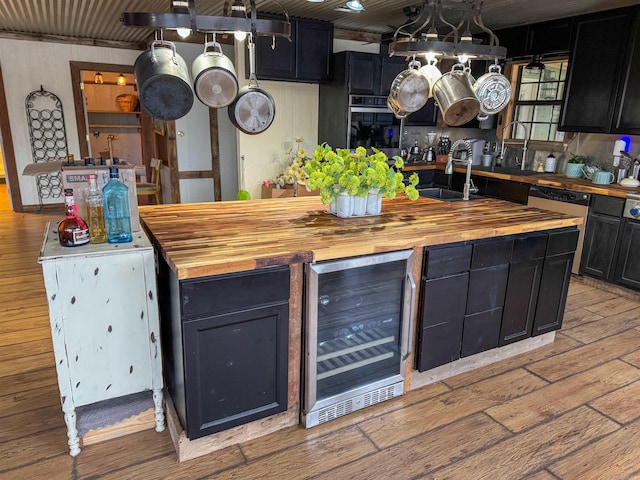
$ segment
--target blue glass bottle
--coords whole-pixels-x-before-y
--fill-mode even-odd
[[[108,243],[121,243],[132,242],[133,239],[130,220],[129,195],[127,186],[119,180],[118,167],[109,167],[110,180],[104,187],[102,191],[103,195],[105,222],[107,238]]]

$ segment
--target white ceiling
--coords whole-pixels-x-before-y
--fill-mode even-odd
[[[151,29],[125,27],[119,22],[121,12],[168,12],[171,0],[0,0],[0,33],[4,32],[71,37],[78,39],[142,43],[153,33]],[[346,0],[325,0],[321,4],[302,0],[279,0],[291,16],[328,20],[332,21],[337,28],[377,33],[391,32],[408,19],[403,12],[403,7],[422,4],[421,0],[363,0],[366,10],[358,13],[336,12],[334,8],[344,4]],[[638,4],[639,0],[485,0],[482,11],[484,23],[490,28],[496,29]],[[196,10],[199,15],[221,15],[224,2],[220,0],[196,0]],[[281,12],[275,0],[256,0],[257,11]],[[446,0],[460,2],[469,0]]]

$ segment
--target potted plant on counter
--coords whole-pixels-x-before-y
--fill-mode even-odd
[[[348,149],[333,149],[325,143],[316,148],[313,159],[304,167],[308,175],[307,187],[312,190],[319,190],[322,202],[331,205],[330,211],[341,217],[376,215],[381,212],[381,195],[393,200],[398,193],[405,192],[410,199],[415,200],[419,196],[415,187],[418,182],[418,177],[415,173],[410,176],[409,185],[405,185],[403,174],[399,171],[405,166],[400,156],[393,157],[395,170],[391,165],[387,156],[376,149],[372,149],[373,153],[368,156],[365,147],[358,147],[353,154]]]
[[[575,178],[579,178],[583,176],[583,168],[586,160],[584,156],[572,153],[568,161],[566,166],[565,173],[567,177]]]

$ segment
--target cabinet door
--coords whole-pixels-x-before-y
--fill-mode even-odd
[[[296,20],[296,78],[300,80],[321,82],[326,81],[330,78],[330,70],[329,66],[333,49],[333,25],[329,22],[319,22],[304,20]]]
[[[183,326],[185,361],[186,429],[189,439],[194,439],[287,410],[288,363],[288,304],[282,304],[184,322]]]
[[[636,13],[631,31],[628,47],[627,56],[627,60],[621,86],[619,92],[617,104],[617,114],[615,120],[613,131],[615,133],[632,134],[640,134],[640,120],[638,113],[640,110],[640,82],[637,81],[640,76],[640,9],[636,9]]]
[[[349,93],[363,95],[380,95],[381,69],[381,57],[377,55],[365,53],[357,53],[351,52],[349,55]]]
[[[497,308],[503,306],[504,302],[508,273],[508,265],[506,264],[470,271],[469,288],[466,305],[466,314],[473,314]]]
[[[397,75],[408,68],[408,64],[404,58],[405,57],[395,57],[381,56],[381,72],[380,95],[386,96],[389,95],[392,84]]]
[[[461,357],[465,357],[495,348],[499,345],[501,319],[503,315],[503,308],[499,307],[491,310],[470,315],[465,316],[461,349]]]
[[[541,257],[512,263],[510,266],[501,326],[499,345],[504,345],[525,339],[531,336],[536,309],[536,305],[544,261]]]
[[[614,261],[621,223],[621,219],[614,217],[598,214],[590,214],[588,218],[582,252],[580,271],[581,273],[607,280],[610,280],[613,273]]]
[[[539,55],[543,54],[547,55],[564,53],[570,51],[570,39],[571,35],[572,17],[563,19],[533,24],[529,26],[527,40],[527,54],[534,55]]]
[[[275,42],[275,48],[272,48],[273,42],[272,37],[258,36],[256,40],[256,74],[258,79],[285,80],[294,80],[296,76],[296,57],[295,53],[296,35],[294,26],[292,26],[291,37],[291,41],[281,37],[276,37]],[[249,73],[249,64],[247,55],[246,70],[248,76]]]
[[[575,20],[570,62],[566,88],[560,118],[559,130],[604,133],[611,129],[618,87],[622,73],[625,49],[631,24],[631,16],[628,9],[580,17]]]
[[[465,272],[457,275],[422,281],[422,308],[421,323],[418,327],[419,342],[417,360],[417,369],[421,372],[459,359],[467,293],[469,274]]]
[[[640,223],[636,221],[626,220],[624,225],[614,278],[614,282],[632,288],[636,290],[640,290]]]
[[[571,251],[570,253],[547,257],[544,262],[533,328],[532,335],[534,336],[556,330],[561,328],[567,294],[568,287],[571,276],[571,269],[574,255]]]

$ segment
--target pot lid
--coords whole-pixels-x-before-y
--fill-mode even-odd
[[[273,102],[265,93],[258,89],[252,89],[239,96],[235,105],[235,118],[240,129],[244,131],[258,133],[267,129],[271,124],[275,115],[275,108]]]

